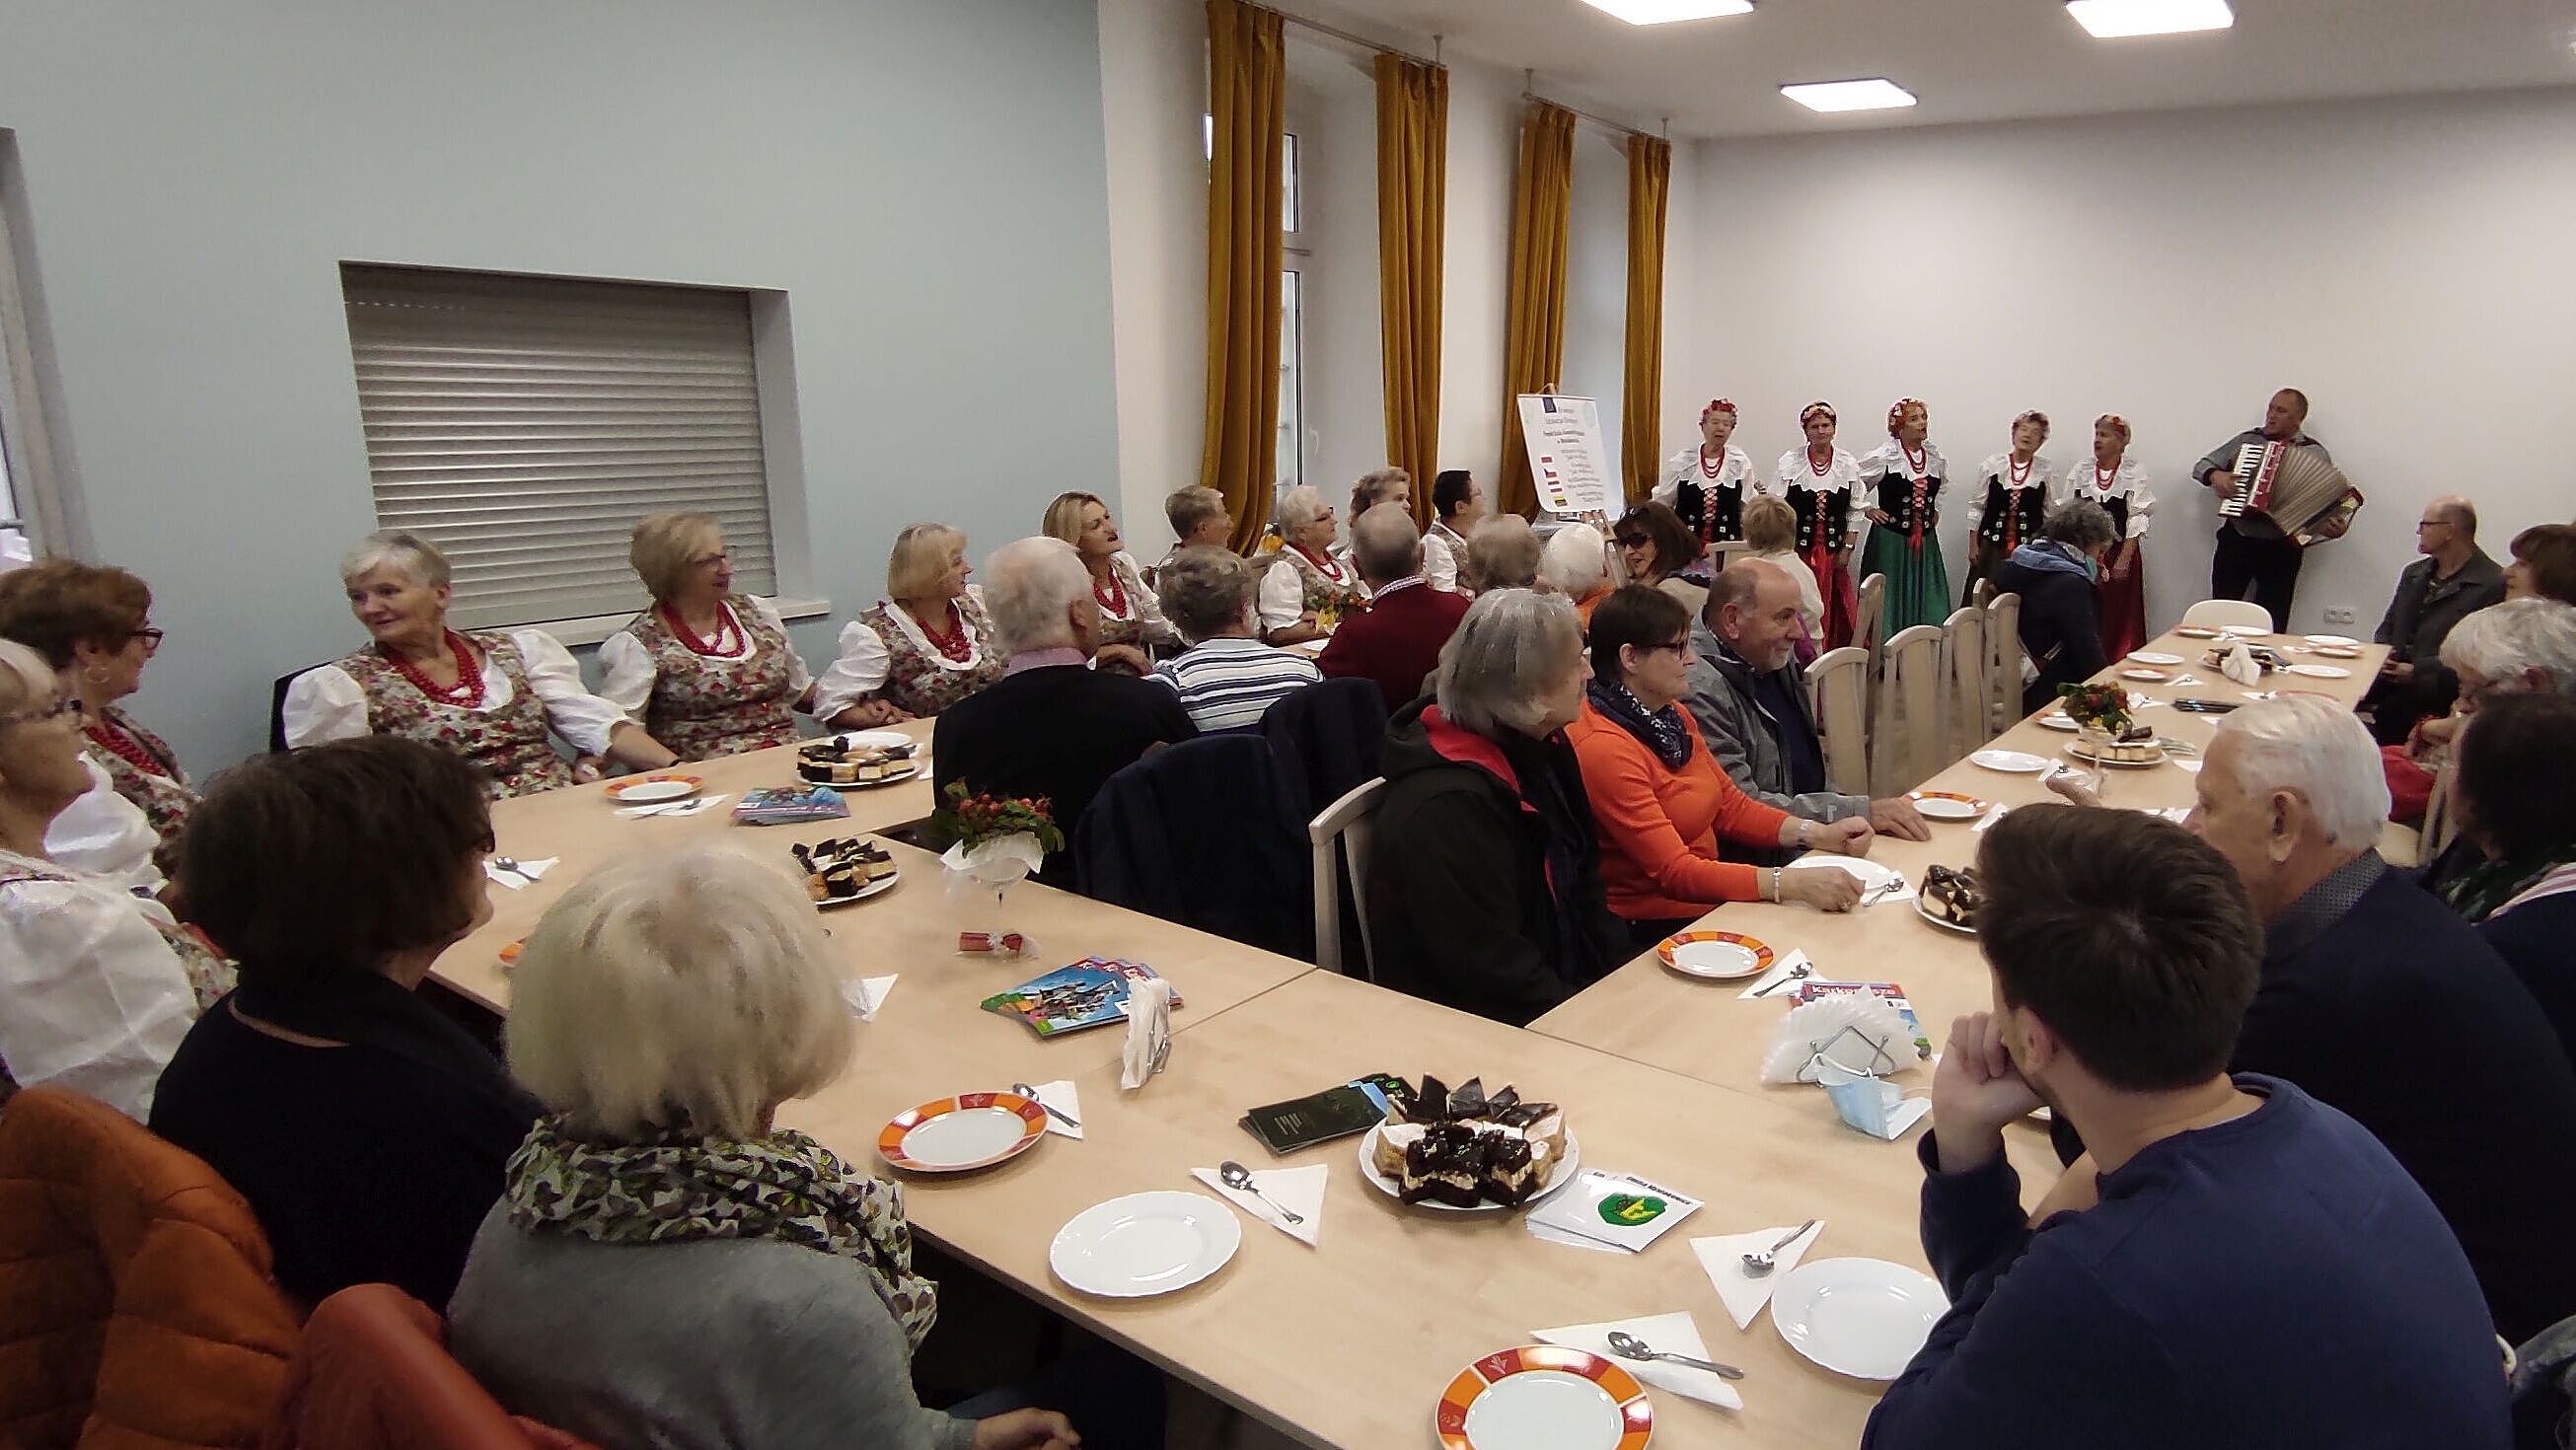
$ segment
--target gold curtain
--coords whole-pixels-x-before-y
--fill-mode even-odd
[[[1671,149],[1668,140],[1633,132],[1626,142],[1629,184],[1627,278],[1621,462],[1626,497],[1632,504],[1649,498],[1657,482],[1660,454],[1660,411],[1664,257]]]
[[[1496,509],[1534,514],[1537,504],[1518,412],[1517,397],[1557,385],[1564,344],[1573,142],[1576,118],[1570,110],[1542,102],[1533,105],[1522,127],[1514,199],[1508,282],[1504,448]]]
[[[1387,459],[1413,477],[1412,505],[1421,526],[1431,521],[1431,483],[1437,470],[1448,78],[1446,69],[1381,52],[1375,62],[1377,117],[1377,191],[1380,251],[1382,351]]]
[[[1234,0],[1206,0],[1210,50],[1212,150],[1208,199],[1208,353],[1205,432],[1200,483],[1221,492],[1235,518],[1234,548],[1249,553],[1269,522],[1276,471],[1281,332],[1282,196],[1285,60],[1280,15]]]

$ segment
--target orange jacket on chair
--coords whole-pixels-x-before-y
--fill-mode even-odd
[[[594,1450],[586,1442],[508,1413],[445,1351],[443,1319],[422,1303],[390,1284],[364,1284],[338,1291],[315,1309],[295,1358],[285,1400],[261,1450]]]
[[[1683,730],[1689,752],[1681,769],[1668,768],[1650,749],[1587,701],[1567,733],[1579,761],[1587,798],[1599,833],[1601,874],[1609,908],[1629,921],[1698,918],[1722,902],[1760,899],[1759,873],[1756,867],[1718,860],[1720,839],[1776,848],[1786,814],[1745,795],[1715,763],[1695,727]]]
[[[246,1202],[204,1163],[102,1102],[59,1088],[35,1087],[15,1095],[0,1114],[0,1442],[18,1450],[241,1450],[256,1445],[282,1394],[297,1332],[294,1313],[270,1276],[270,1250]]]

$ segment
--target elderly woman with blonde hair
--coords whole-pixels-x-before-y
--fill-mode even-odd
[[[1042,533],[1074,545],[1091,579],[1091,589],[1100,611],[1100,646],[1131,646],[1152,655],[1177,648],[1181,639],[1163,614],[1155,594],[1145,582],[1140,566],[1123,547],[1123,539],[1112,513],[1098,496],[1078,491],[1059,494],[1044,513]]]
[[[380,734],[408,737],[461,756],[484,771],[493,797],[506,798],[598,778],[598,756],[631,768],[659,769],[678,758],[616,705],[587,690],[571,654],[551,636],[536,628],[459,632],[447,623],[452,597],[451,564],[432,543],[406,531],[370,534],[342,560],[341,573],[351,611],[372,637],[371,646],[295,677],[281,707],[285,741],[291,748]],[[564,737],[580,759],[578,767],[555,750],[549,732]]]
[[[508,1408],[609,1448],[723,1444],[745,1450],[826,1443],[988,1450],[1071,1445],[1071,1426],[1053,1410],[1017,1410],[978,1422],[920,1405],[909,1366],[938,1315],[938,1287],[916,1269],[902,1191],[777,1120],[783,1104],[819,1091],[846,1070],[860,1041],[828,943],[807,898],[787,874],[720,846],[614,862],[581,882],[540,920],[516,969],[506,1051],[513,1073],[548,1109],[509,1163],[501,1199],[481,1225],[450,1308],[452,1351]]]
[[[600,693],[684,760],[700,760],[792,743],[798,736],[794,713],[813,701],[813,678],[786,635],[783,618],[769,601],[733,591],[734,574],[720,520],[703,512],[660,512],[642,518],[631,533],[630,562],[652,596],[653,605],[603,642],[598,653],[605,675]]]
[[[1410,474],[1403,468],[1392,464],[1363,474],[1354,484],[1350,504],[1350,517],[1354,520],[1379,503],[1395,502],[1411,513],[1412,483]]]
[[[964,533],[943,523],[915,523],[899,532],[888,560],[885,597],[841,629],[838,657],[819,682],[813,707],[814,715],[836,729],[876,726],[933,716],[999,680],[1007,660],[994,646],[994,628],[980,586],[972,585]]]
[[[1527,519],[1516,513],[1502,513],[1479,521],[1470,532],[1461,575],[1462,592],[1472,595],[1501,589],[1534,587],[1543,545]]]
[[[1508,588],[1478,596],[1441,653],[1431,696],[1400,709],[1390,722],[1381,768],[1386,782],[1376,820],[1377,845],[1366,890],[1377,978],[1383,985],[1515,1025],[1525,1025],[1601,977],[1628,957],[1625,930],[1607,908],[1593,819],[1576,756],[1564,733],[1580,714],[1589,673],[1581,630],[1571,606],[1561,597]]]
[[[1274,526],[1283,542],[1260,586],[1259,609],[1264,638],[1273,645],[1296,644],[1325,637],[1341,614],[1365,608],[1371,593],[1345,554],[1336,545],[1336,520],[1331,506],[1315,487],[1302,485],[1283,494],[1275,510]]]
[[[49,854],[46,834],[56,818],[94,786],[83,756],[83,709],[44,659],[23,644],[0,640],[0,1103],[19,1087],[50,1083],[85,1092],[141,1120],[149,1111],[158,1077],[199,1014],[231,987],[231,973],[157,904],[128,891],[124,882],[69,868]]]

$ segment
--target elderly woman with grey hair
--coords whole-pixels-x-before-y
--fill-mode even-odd
[[[1543,546],[1527,519],[1517,513],[1502,513],[1478,522],[1469,535],[1461,583],[1463,592],[1473,594],[1509,588],[1534,588]]]
[[[1251,564],[1226,549],[1193,545],[1175,551],[1158,571],[1157,587],[1161,608],[1189,646],[1156,666],[1154,677],[1171,686],[1201,733],[1253,726],[1276,700],[1321,678],[1318,665],[1305,655],[1269,646],[1257,638],[1253,600],[1255,577]]]
[[[2084,682],[2109,664],[2100,635],[2098,581],[2104,557],[2120,541],[2107,512],[2097,504],[2079,499],[2061,506],[2047,517],[2043,537],[2018,546],[1991,574],[1995,592],[2020,594],[2020,635],[2029,666],[2023,701],[2026,712],[2035,712],[2056,698],[2061,685]]]
[[[499,1202],[483,1220],[449,1310],[453,1352],[509,1408],[610,1448],[722,1444],[748,1450],[832,1442],[932,1450],[1033,1450],[1074,1443],[1070,1422],[1055,1410],[1017,1409],[977,1421],[920,1405],[910,1377],[910,1361],[937,1319],[937,1286],[917,1270],[901,1190],[777,1120],[782,1104],[814,1094],[844,1072],[859,1042],[831,950],[806,898],[788,874],[721,847],[614,862],[582,881],[537,924],[514,977],[508,1064],[547,1109],[509,1163]]]
[[[1268,643],[1287,646],[1325,637],[1341,614],[1365,608],[1371,594],[1350,562],[1335,546],[1336,528],[1332,507],[1313,486],[1298,486],[1281,497],[1274,522],[1282,542],[1259,589],[1260,623]]]
[[[371,534],[343,559],[341,574],[352,613],[372,636],[371,646],[297,676],[290,684],[281,710],[284,738],[290,748],[373,735],[405,736],[461,756],[484,771],[494,798],[506,798],[598,778],[598,756],[641,770],[674,765],[676,756],[631,720],[619,706],[588,691],[569,652],[548,633],[534,629],[459,632],[448,624],[453,581],[448,560],[433,544],[409,532]],[[549,732],[570,743],[580,765],[555,751]]]
[[[1578,619],[1587,626],[1593,609],[1614,585],[1610,575],[1608,540],[1598,526],[1578,521],[1559,528],[1545,542],[1537,565],[1537,584],[1540,589],[1564,596],[1574,605]]]
[[[1376,977],[1383,985],[1514,1025],[1524,1025],[1588,986],[1626,958],[1625,933],[1606,905],[1593,822],[1578,764],[1563,731],[1580,714],[1588,671],[1580,626],[1565,599],[1507,588],[1478,596],[1441,654],[1432,696],[1403,708],[1390,723],[1382,767],[1386,783],[1376,820],[1377,845],[1367,885]]]

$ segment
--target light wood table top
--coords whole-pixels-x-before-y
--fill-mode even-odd
[[[1536,1030],[1764,1097],[1796,1093],[1811,1117],[1834,1118],[1819,1094],[1765,1088],[1758,1081],[1759,1065],[1784,1008],[1771,1002],[1736,1000],[1743,984],[1699,981],[1670,971],[1649,951],[1532,1024]],[[1893,981],[1903,985],[1936,1050],[1954,1016],[1991,1007],[1988,973],[1973,938],[1936,928],[1909,901],[1886,903],[1839,916],[1772,902],[1723,905],[1698,925],[1752,935],[1779,951],[1803,949],[1829,979]],[[2132,663],[2116,663],[2096,679],[2121,685],[2135,700],[2191,697],[2241,702],[2248,693],[2200,662],[2212,642],[2167,635],[2144,648],[2185,658],[2186,666],[2153,666],[2203,683],[2179,687],[2118,678]],[[1970,822],[1931,821],[1928,843],[1878,838],[1869,855],[1919,884],[1928,865],[1972,865],[1978,840]],[[2194,798],[2195,774],[2170,761],[2153,767],[2104,769],[2106,806],[2133,808],[2189,807]],[[1999,773],[1962,760],[1937,774],[1923,789],[1953,791],[2009,806],[2055,800],[2036,775]],[[2291,660],[2350,669],[2344,680],[2268,675],[2256,689],[2307,689],[2351,705],[2367,689],[2387,651],[2364,645],[2359,660],[2290,655]],[[2146,707],[2138,717],[2160,733],[2205,748],[2219,718],[2162,707]],[[2074,735],[2038,725],[2034,718],[2018,723],[1990,745],[2058,759]],[[2298,636],[2262,636],[2253,640],[2279,648],[2299,643]]]
[[[980,1175],[907,1179],[907,1212],[915,1227],[947,1249],[1310,1444],[1368,1450],[1429,1444],[1433,1407],[1448,1378],[1476,1358],[1548,1327],[1688,1309],[1716,1358],[1745,1368],[1741,1415],[1656,1391],[1656,1446],[1846,1447],[1855,1443],[1880,1387],[1831,1374],[1791,1352],[1762,1314],[1738,1332],[1690,1249],[1688,1239],[1826,1218],[1810,1259],[1860,1255],[1925,1267],[1916,1236],[1919,1176],[1910,1139],[1891,1144],[1684,1077],[1317,971],[1181,1030],[1167,1071],[1133,1094],[1120,1093],[1113,1063],[1078,1078],[1086,1139],[1049,1138],[1020,1159]],[[1564,1105],[1585,1166],[1636,1173],[1707,1202],[1641,1255],[1599,1253],[1532,1239],[1516,1214],[1442,1215],[1398,1205],[1359,1174],[1353,1138],[1276,1159],[1235,1122],[1248,1107],[1308,1094],[1373,1071],[1417,1077],[1427,1069],[1454,1084],[1471,1075]],[[1230,1158],[1260,1169],[1322,1162],[1332,1167],[1316,1249],[1243,1214],[1243,1249],[1208,1282],[1161,1298],[1123,1301],[1082,1297],[1054,1280],[1046,1256],[1055,1230],[1084,1208],[1128,1192],[1200,1188],[1188,1171]],[[919,1100],[924,1083],[883,1071],[866,1048],[852,1077],[781,1116],[862,1162],[886,1118]]]

